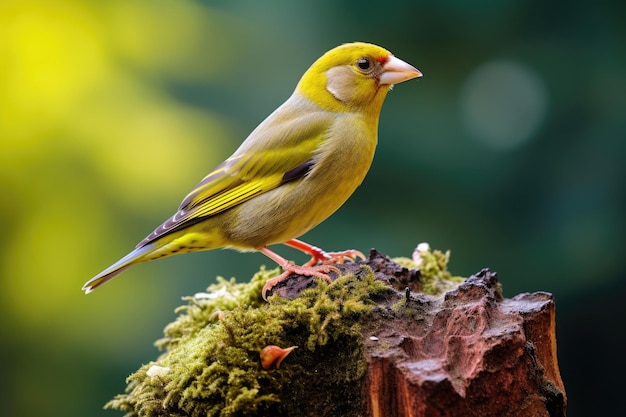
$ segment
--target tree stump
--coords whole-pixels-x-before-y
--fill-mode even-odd
[[[363,398],[368,416],[446,417],[461,416],[565,416],[566,398],[556,359],[555,318],[555,304],[551,295],[543,292],[521,294],[511,299],[502,299],[496,275],[485,268],[439,298],[407,292],[405,309],[413,311],[398,321],[388,310],[377,312],[378,318],[364,327],[368,370],[363,390]]]
[[[260,300],[260,290],[269,273],[262,270],[248,285],[224,281],[189,300],[176,321],[165,328],[166,337],[156,343],[165,353],[129,377],[127,393],[119,395],[107,405],[127,412],[127,416],[358,416],[411,417],[566,416],[566,395],[556,359],[555,304],[551,294],[540,292],[523,294],[504,300],[496,274],[486,269],[466,279],[454,278],[447,270],[448,254],[423,248],[411,259],[393,261],[373,249],[368,260],[337,265],[343,275],[331,286],[311,277],[293,276],[275,287],[269,303]],[[277,369],[260,366],[259,353],[266,345],[297,346]]]

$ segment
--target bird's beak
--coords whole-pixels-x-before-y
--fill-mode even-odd
[[[380,83],[391,85],[400,83],[414,78],[421,77],[422,73],[417,69],[411,65],[391,55],[388,60],[383,66],[384,71],[380,74],[379,79]]]

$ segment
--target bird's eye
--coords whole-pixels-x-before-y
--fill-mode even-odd
[[[367,58],[360,58],[356,63],[359,69],[363,71],[367,71],[370,70],[372,65],[370,60]]]

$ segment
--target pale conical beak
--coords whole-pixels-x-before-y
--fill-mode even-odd
[[[421,77],[422,73],[418,69],[407,63],[392,55],[383,66],[384,72],[379,77],[380,84],[387,84],[391,85],[400,83],[414,78]]]

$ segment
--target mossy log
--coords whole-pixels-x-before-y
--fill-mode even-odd
[[[276,287],[267,304],[260,296],[264,281],[280,272],[261,270],[247,285],[221,279],[206,292],[185,298],[188,304],[178,309],[179,317],[165,329],[165,337],[156,343],[165,353],[129,377],[127,390],[106,405],[134,416],[412,416],[499,416],[565,416],[566,396],[556,360],[555,307],[552,295],[541,292],[504,299],[495,273],[485,269],[466,279],[452,276],[447,269],[448,254],[422,247],[412,258],[390,259],[373,250],[366,261],[336,265],[343,273],[330,284],[310,277],[293,276]],[[279,366],[261,366],[260,352],[269,344],[285,348],[296,346]]]

